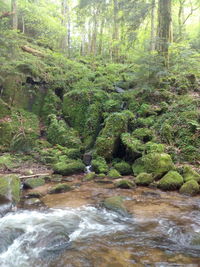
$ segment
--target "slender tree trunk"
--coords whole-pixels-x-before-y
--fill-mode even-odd
[[[159,54],[163,56],[164,60],[164,65],[167,66],[168,66],[169,62],[169,46],[172,41],[172,25],[171,6],[171,0],[159,0],[158,13],[158,31],[157,46],[157,50]]]
[[[100,51],[98,51],[100,55],[102,55],[103,45],[103,36],[104,28],[105,20],[103,17],[101,23],[100,28],[99,43],[99,49],[98,50]]]
[[[156,46],[156,42],[155,37],[156,33],[155,26],[155,16],[156,6],[156,2],[157,1],[153,0],[152,1],[151,5],[152,3],[151,18],[151,39],[150,50],[153,51],[155,50]]]
[[[96,14],[94,14],[93,27],[92,33],[91,46],[91,54],[96,55],[96,50],[97,34],[97,19]]]
[[[61,9],[62,17],[62,24],[66,29],[67,31],[67,24],[66,20],[67,10],[67,0],[62,0],[62,11]],[[66,51],[67,45],[67,34],[65,34],[61,42],[61,49],[64,51]]]
[[[18,21],[17,6],[17,0],[11,0],[11,12],[13,13],[12,20],[12,28],[15,30],[17,30],[18,26]]]
[[[67,11],[67,43],[68,55],[70,58],[71,54],[71,20],[70,7],[69,2],[68,0]]]
[[[25,34],[25,22],[23,14],[22,17],[22,33]]]
[[[119,56],[119,52],[118,45],[119,37],[118,20],[118,0],[113,0],[113,34],[112,41],[113,39],[112,52],[112,59],[115,59],[113,60],[118,61]]]

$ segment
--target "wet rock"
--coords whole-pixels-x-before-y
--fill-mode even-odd
[[[144,173],[140,173],[136,178],[135,182],[136,182],[137,185],[143,186],[147,186],[151,184],[154,180],[153,176],[152,174]]]
[[[65,175],[70,175],[78,173],[84,172],[85,166],[80,160],[69,160],[68,162],[64,161],[61,161],[53,165],[54,172],[58,174]]]
[[[72,189],[69,185],[65,184],[59,184],[55,186],[50,189],[48,193],[50,194],[54,194],[66,192],[72,190]]]
[[[43,195],[39,192],[35,191],[33,192],[29,192],[26,196],[26,198],[41,198],[42,196]]]
[[[187,195],[193,196],[199,193],[200,189],[199,184],[198,185],[197,181],[193,180],[189,180],[189,181],[182,185],[182,187],[180,189],[180,193]]]
[[[73,182],[74,180],[74,178],[72,177],[63,177],[63,181],[68,182]]]
[[[135,185],[132,181],[128,180],[120,180],[122,181],[118,181],[115,185],[116,185],[116,187],[124,189],[131,189],[135,187]]]
[[[172,171],[168,172],[160,181],[159,180],[158,187],[164,190],[174,190],[178,189],[182,186],[183,182],[183,178],[178,172],[174,171]]]
[[[10,174],[12,175],[8,175],[0,176],[0,197],[6,198],[7,199],[16,203],[19,202],[20,198],[20,181],[18,176],[16,175]]]
[[[90,164],[92,160],[92,152],[88,152],[84,154],[83,157],[83,161],[86,166],[90,165]]]
[[[151,191],[145,191],[141,193],[143,194],[142,195],[147,197],[156,198],[161,198],[161,195],[158,193]]]
[[[32,198],[28,199],[24,201],[24,205],[30,206],[33,205],[38,205],[42,203],[40,199],[36,198]]]
[[[94,173],[107,173],[108,171],[108,166],[104,158],[102,157],[98,157],[96,158],[91,162],[93,170],[96,172]]]
[[[27,179],[24,183],[24,187],[27,188],[33,189],[39,187],[39,186],[43,186],[45,183],[45,179],[43,178],[31,178]]]
[[[12,203],[4,198],[0,198],[0,217],[3,217],[4,215],[12,210]]]
[[[62,180],[62,176],[61,175],[57,175],[55,174],[51,176],[51,182],[61,182]]]
[[[8,247],[13,244],[14,240],[16,239],[24,233],[21,229],[12,228],[12,229],[8,227],[6,228],[2,231],[1,230],[0,237],[0,241],[1,239],[0,246],[0,253],[2,253],[6,251],[7,251]]]
[[[124,199],[123,197],[119,196],[112,196],[114,197],[107,198],[104,200],[103,205],[108,209],[112,210],[121,214],[122,215],[127,215],[128,213],[126,209],[126,208],[123,203]]]

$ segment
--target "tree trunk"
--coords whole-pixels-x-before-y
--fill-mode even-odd
[[[169,55],[168,50],[169,52],[169,46],[172,41],[172,25],[171,6],[171,0],[159,0],[158,13],[158,31],[157,46],[157,50],[159,54],[163,56],[165,66],[168,66],[169,62]]]
[[[15,30],[17,30],[18,26],[18,22],[17,7],[17,0],[11,0],[11,12],[13,13],[12,20],[12,28]]]
[[[119,56],[119,52],[118,45],[119,37],[118,20],[118,0],[113,0],[113,34],[112,41],[113,39],[112,52],[112,59],[116,61],[118,61]]]
[[[155,36],[155,16],[156,6],[156,2],[157,1],[153,0],[152,1],[151,5],[152,3],[151,16],[151,39],[150,50],[153,51],[154,51],[156,47]]]
[[[99,54],[102,55],[103,41],[103,36],[104,28],[105,20],[103,17],[101,23],[100,28],[99,43],[99,47],[98,51],[99,49]]]

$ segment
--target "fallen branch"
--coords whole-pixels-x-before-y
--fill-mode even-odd
[[[3,13],[1,16],[0,14],[0,19],[7,17],[8,17],[15,14],[14,12],[7,12]]]
[[[26,176],[22,176],[18,178],[20,179],[25,179],[37,177],[42,176],[47,176],[53,174],[51,173],[46,173],[42,174],[38,174]]]
[[[22,46],[21,49],[26,52],[29,53],[33,54],[35,56],[44,57],[44,54],[41,52],[37,50],[27,46]]]

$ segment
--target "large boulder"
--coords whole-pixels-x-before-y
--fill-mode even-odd
[[[40,177],[38,178],[31,178],[27,179],[24,183],[24,186],[27,188],[33,189],[39,187],[39,186],[43,186],[45,183],[45,179]]]
[[[120,161],[122,162],[119,162],[115,164],[114,163],[114,168],[122,175],[129,175],[133,172],[132,171],[130,164],[124,161]]]
[[[152,173],[154,177],[162,177],[162,175],[175,168],[170,155],[165,153],[154,153],[154,152],[143,156],[143,157],[136,160],[132,166],[134,174],[137,175],[143,172],[150,173]]]
[[[127,215],[127,210],[123,203],[124,201],[123,197],[119,196],[115,196],[107,198],[106,198],[103,203],[104,206],[108,209],[112,210],[121,214],[122,215]]]
[[[92,168],[95,172],[96,173],[100,174],[101,173],[107,173],[109,168],[108,167],[108,166],[104,158],[102,157],[96,157],[96,158],[92,160],[91,165],[92,163]]]
[[[189,181],[182,185],[180,189],[180,193],[183,194],[191,196],[193,196],[199,193],[200,189],[199,184],[198,185],[197,181],[193,180],[189,180]]]
[[[153,176],[151,175],[153,174],[144,173],[140,173],[136,178],[135,182],[136,182],[137,185],[143,186],[147,186],[151,184],[154,180]]]
[[[199,184],[200,182],[200,174],[199,174],[189,166],[185,166],[183,172],[183,177],[185,182],[192,180],[194,180],[198,182]]]
[[[183,182],[183,177],[176,171],[170,171],[159,181],[158,186],[158,187],[164,190],[174,190],[179,189],[182,185],[184,181]]]
[[[77,160],[71,160],[65,161],[63,160],[53,165],[54,173],[60,174],[63,175],[70,175],[78,173],[84,172],[85,166],[82,162],[83,161]]]
[[[18,176],[16,175],[11,174],[9,175],[0,176],[0,197],[6,198],[7,199],[15,203],[19,202],[20,198],[20,181]]]

